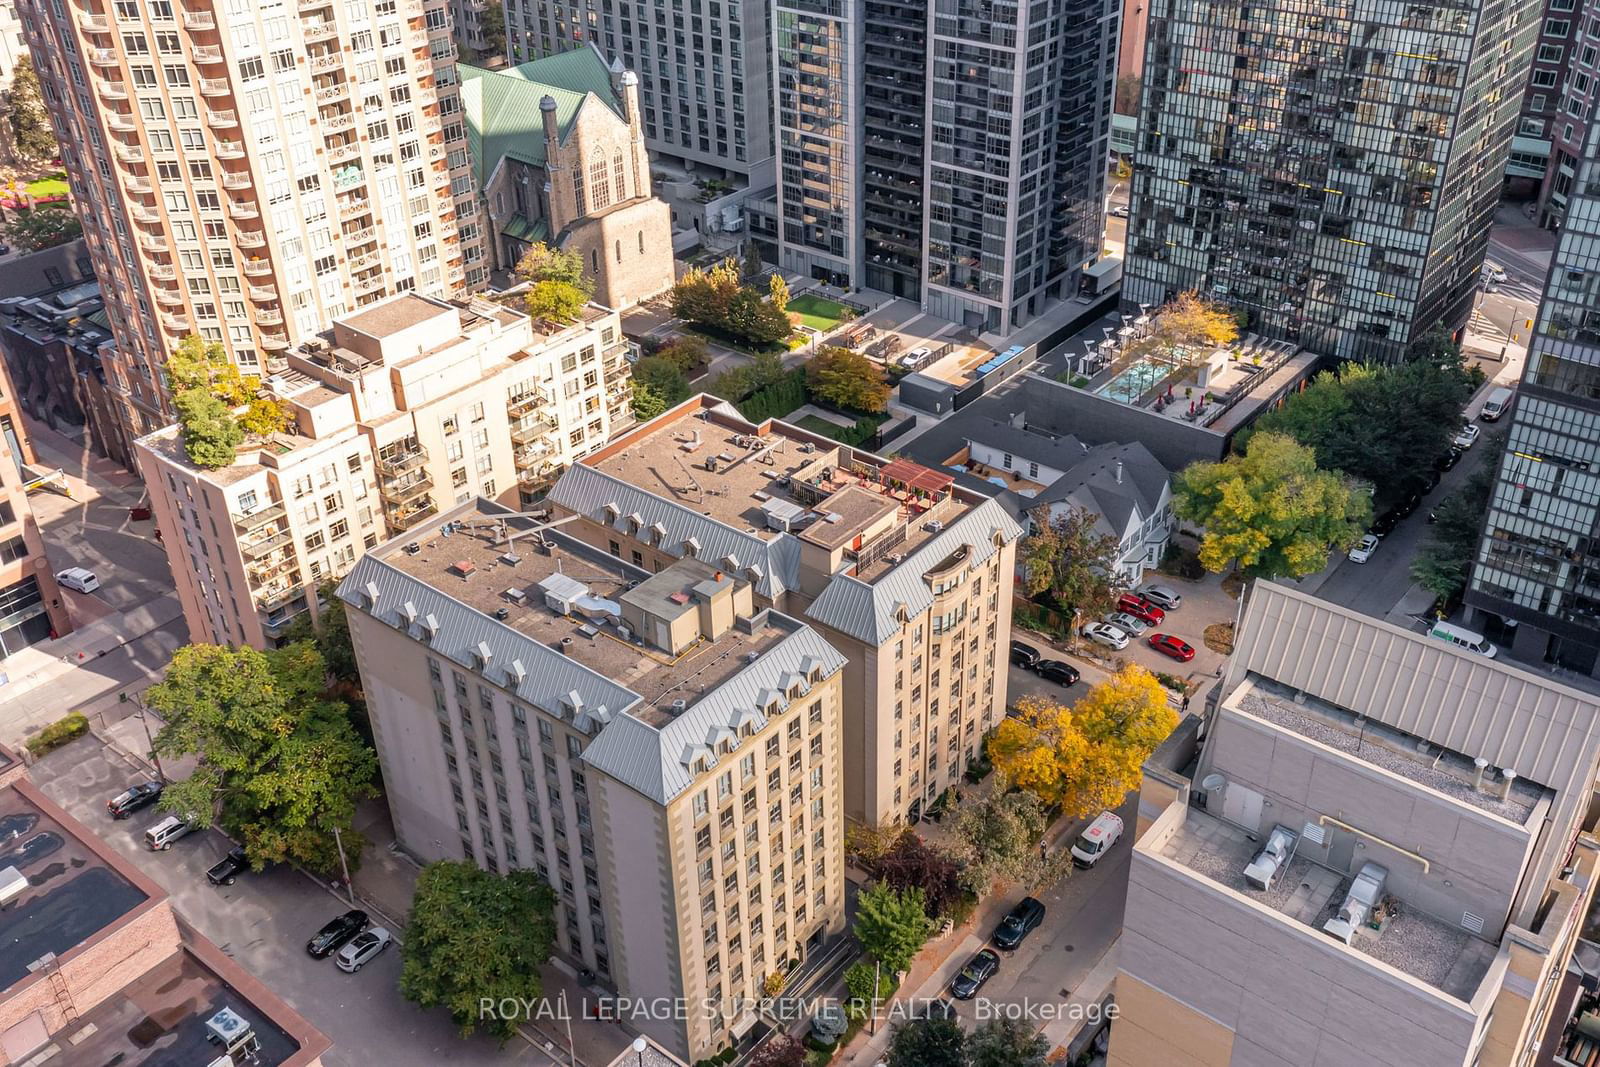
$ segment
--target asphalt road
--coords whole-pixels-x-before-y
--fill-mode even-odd
[[[397,990],[402,952],[393,946],[353,975],[338,970],[331,959],[313,960],[304,951],[305,941],[325,922],[346,910],[346,904],[290,867],[245,874],[231,887],[213,887],[203,874],[229,847],[224,837],[212,831],[187,835],[165,853],[151,853],[141,843],[144,830],[164,816],[151,808],[116,822],[105,813],[104,802],[130,782],[130,773],[93,738],[85,738],[55,751],[35,765],[30,774],[41,789],[169,892],[174,907],[184,918],[331,1038],[335,1046],[321,1058],[328,1067],[405,1067],[440,1064],[548,1065],[554,1062],[522,1041],[509,1042],[503,1051],[489,1038],[460,1039],[444,1010],[422,1010],[401,998]]]

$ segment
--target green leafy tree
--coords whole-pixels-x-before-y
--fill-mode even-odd
[[[821,349],[805,363],[807,386],[813,397],[837,407],[860,412],[877,413],[887,409],[890,390],[883,368],[860,353],[840,347],[830,346]]]
[[[1474,564],[1495,477],[1501,465],[1505,441],[1505,434],[1493,434],[1481,446],[1488,454],[1462,487],[1445,498],[1434,512],[1435,519],[1410,566],[1411,579],[1443,601],[1451,601],[1464,590]]]
[[[709,362],[710,356],[708,343],[704,338],[694,335],[680,335],[670,340],[652,353],[652,357],[670,362],[682,373],[686,375],[695,368],[704,366]]]
[[[978,896],[987,893],[996,882],[1011,884],[1032,884],[1040,878],[1041,866],[1038,844],[1051,820],[1047,806],[1036,794],[1025,790],[1009,791],[1003,772],[997,771],[996,785],[983,797],[960,805],[949,824],[954,841],[949,852],[959,866],[959,877],[964,888]]]
[[[968,1037],[966,1045],[968,1067],[1045,1067],[1051,1044],[1029,1024],[1019,1018],[1001,1017],[986,1022]]]
[[[177,395],[174,400],[186,456],[195,466],[206,469],[217,469],[229,465],[235,460],[238,447],[244,439],[244,432],[226,406],[208,391],[193,389]]]
[[[753,288],[741,286],[731,299],[725,329],[755,345],[771,345],[782,341],[792,333],[792,326],[785,312],[776,307]]]
[[[191,334],[182,339],[168,358],[165,367],[169,385],[174,394],[191,389],[205,389],[230,408],[236,408],[256,400],[261,381],[255,376],[244,376],[230,360],[220,342],[206,342],[197,335]]]
[[[881,962],[887,972],[894,975],[907,969],[912,959],[924,944],[931,930],[931,923],[927,915],[922,891],[918,889],[897,890],[881,882],[875,884],[859,896],[854,931],[856,938],[868,953]]]
[[[645,421],[654,418],[667,410],[668,405],[664,396],[652,384],[642,381],[635,377],[633,383],[633,391],[631,400],[632,410],[636,420]]]
[[[507,36],[505,12],[502,4],[497,0],[491,0],[479,14],[481,33],[484,44],[481,54],[486,57],[504,55]]]
[[[82,233],[81,223],[69,207],[56,205],[42,205],[31,209],[23,208],[14,212],[5,229],[7,237],[21,251],[36,251],[61,245],[78,238]]]
[[[310,610],[295,617],[285,631],[284,640],[286,644],[309,642],[323,658],[329,681],[354,689],[360,688],[360,676],[351,638],[345,604],[335,594],[335,583],[327,582],[317,589],[318,611],[314,614]]]
[[[741,282],[740,266],[731,258],[707,270],[692,269],[675,285],[671,298],[673,314],[680,319],[720,332],[758,347],[775,345],[788,337],[792,327],[785,312],[766,299],[760,291]]]
[[[663,405],[663,411],[690,397],[690,386],[682,371],[674,361],[656,356],[648,356],[640,359],[634,367],[633,378],[636,394],[641,385],[651,391]]]
[[[932,1017],[907,1021],[896,1028],[887,1060],[888,1067],[966,1067],[966,1036],[957,1020]]]
[[[527,1006],[542,996],[541,966],[550,960],[555,937],[555,896],[551,887],[532,870],[514,870],[503,876],[484,871],[471,862],[431,863],[419,874],[403,951],[400,990],[405,998],[425,1008],[445,1006],[464,1037],[481,1026],[503,1043],[515,1036],[517,1023],[527,1021]],[[522,1005],[520,1012],[479,1014],[484,997],[502,1007]]]
[[[1096,531],[1097,516],[1075,505],[1052,515],[1050,507],[1042,506],[1030,511],[1030,532],[1020,545],[1019,561],[1023,574],[1023,590],[1031,597],[1047,592],[1058,605],[1093,616],[1111,610],[1123,586],[1119,570],[1121,551],[1117,537]]]
[[[894,988],[893,974],[884,968],[863,960],[854,964],[846,970],[844,977],[848,1000],[846,1007],[847,1015],[853,1019],[862,1020],[869,1017],[875,1003],[880,1003],[892,995]]]
[[[512,272],[521,279],[536,283],[548,281],[562,282],[581,290],[586,301],[593,292],[593,281],[585,276],[582,255],[574,250],[561,250],[541,242],[535,242],[524,252]]]
[[[551,279],[535,282],[527,292],[524,300],[526,313],[536,321],[564,324],[572,323],[579,320],[588,301],[588,296],[583,289],[569,282]]]
[[[915,889],[923,893],[924,907],[928,918],[934,919],[949,913],[959,898],[961,890],[956,863],[947,855],[931,846],[919,835],[908,828],[896,840],[894,844],[875,864],[874,871],[880,880],[891,888],[903,891]]]
[[[752,238],[745,245],[743,271],[745,277],[753,278],[759,275],[764,267],[758,243]]]
[[[290,860],[325,873],[339,870],[333,832],[341,831],[352,868],[359,862],[362,837],[352,829],[357,801],[375,793],[376,757],[356,734],[345,705],[323,696],[328,668],[310,643],[295,643],[271,652],[193,644],[177,651],[163,681],[147,690],[146,701],[166,722],[155,738],[155,752],[168,757],[197,757],[192,776],[169,786],[162,798],[163,808],[197,817],[205,826],[217,822],[241,839],[253,864]]]
[[[19,155],[29,160],[42,160],[55,158],[59,151],[58,142],[43,101],[39,79],[31,57],[25,54],[18,58],[14,70],[11,84],[4,94],[4,101],[13,141]]]
[[[1204,527],[1199,559],[1213,573],[1235,565],[1251,575],[1301,577],[1326,567],[1330,546],[1345,551],[1361,537],[1370,517],[1370,498],[1339,475],[1318,469],[1312,450],[1281,433],[1258,433],[1250,439],[1245,452],[1216,463],[1194,463],[1175,478],[1174,509],[1179,517]]]

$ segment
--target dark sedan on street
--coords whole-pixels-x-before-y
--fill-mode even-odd
[[[160,797],[164,787],[160,781],[146,781],[134,785],[107,802],[108,813],[115,819],[125,818],[134,812],[155,803]]]
[[[985,949],[975,955],[963,969],[953,979],[950,986],[951,995],[957,999],[964,1000],[972,999],[985,983],[998,971],[1000,959],[993,950]]]
[[[307,944],[307,951],[310,956],[317,959],[323,959],[369,926],[368,914],[361,910],[350,910],[326,924]]]

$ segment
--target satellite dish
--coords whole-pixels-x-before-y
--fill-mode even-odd
[[[1207,792],[1216,792],[1225,788],[1228,783],[1226,778],[1222,775],[1218,773],[1211,773],[1204,778],[1201,783],[1202,788]]]

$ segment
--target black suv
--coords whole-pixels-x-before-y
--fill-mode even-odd
[[[107,802],[107,810],[114,819],[125,818],[134,812],[155,803],[160,797],[164,787],[160,781],[148,781],[136,784]]]
[[[206,876],[212,884],[222,886],[234,884],[237,876],[248,868],[248,862],[244,848],[237,845],[208,870]]]
[[[361,910],[351,910],[329,922],[307,943],[307,952],[313,958],[320,959],[324,958],[369,926],[368,914]]]
[[[1074,684],[1080,680],[1080,672],[1068,664],[1057,660],[1042,660],[1033,668],[1041,677],[1065,687]]]
[[[1034,669],[1040,660],[1040,653],[1034,648],[1019,641],[1011,641],[1010,646],[1010,662],[1014,665],[1028,669]]]
[[[1024,897],[1001,922],[994,932],[991,939],[997,947],[1009,951],[1016,949],[1033,929],[1040,925],[1046,912],[1045,906],[1034,897]]]

